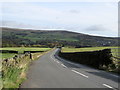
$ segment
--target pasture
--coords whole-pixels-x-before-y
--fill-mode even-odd
[[[113,56],[118,57],[120,58],[119,53],[120,47],[94,47],[80,48],[72,48],[64,47],[63,49],[62,47],[62,52],[81,52],[92,51],[96,51],[104,49],[111,49],[111,52]]]
[[[25,51],[46,51],[52,49],[50,48],[39,48],[27,47],[6,47],[4,48],[0,48],[0,50],[12,50],[20,52],[18,53],[23,53]]]
[[[2,53],[2,59],[10,58],[15,56],[15,54],[13,53]]]
[[[52,48],[40,48],[26,47],[6,47],[4,48],[0,48],[0,50],[9,50],[18,51],[19,54],[21,54],[25,51],[47,51],[51,49]],[[2,59],[10,58],[14,56],[16,54],[14,53],[2,53]]]

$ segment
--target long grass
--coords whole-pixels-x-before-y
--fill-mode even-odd
[[[11,60],[10,60],[7,62],[3,62],[2,67],[3,75],[2,73],[3,77],[2,78],[3,82],[2,85],[3,83],[3,88],[13,89],[12,90],[15,88],[19,88],[20,84],[26,79],[26,73],[28,69],[28,67],[31,62],[32,61],[35,60],[36,60],[42,55],[51,49],[49,48],[21,48],[17,47],[15,48],[2,48],[2,50],[15,50],[21,52],[19,53],[23,53],[24,50],[27,50],[25,51],[29,50],[36,51],[34,50],[39,51],[44,51],[46,52],[32,53],[32,60],[30,58],[30,56],[27,56],[20,58],[17,59],[18,62],[15,64],[14,65],[15,60],[14,62]],[[5,55],[5,53],[3,54],[4,58],[6,58],[11,57],[15,55],[15,54],[6,53]]]
[[[18,61],[20,61],[14,65],[14,64],[10,62],[10,63],[7,64],[9,65],[3,64],[3,88],[14,88],[12,89],[17,88],[19,88],[20,84],[25,80],[26,80],[26,73],[31,62],[31,61],[35,60],[36,60],[42,55],[47,52],[42,52],[40,53],[32,53],[32,60],[31,60],[29,56],[27,56],[17,60]]]
[[[6,62],[8,63],[4,62],[2,67],[3,73],[3,78],[2,76],[3,80],[3,87],[6,88],[18,88],[20,83],[24,80],[25,80],[25,76],[22,76],[22,73],[26,73],[24,72],[26,71],[28,66],[30,62],[30,60],[28,56],[23,58],[19,59],[21,60],[16,60],[20,62],[16,63],[15,65],[13,61]]]

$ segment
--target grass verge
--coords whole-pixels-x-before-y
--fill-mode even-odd
[[[11,59],[6,62],[5,60],[2,64],[2,74],[3,88],[7,89],[5,88],[10,89],[19,88],[20,84],[25,80],[26,80],[26,73],[31,62],[38,59],[40,56],[48,52],[47,50],[46,52],[32,53],[32,61],[30,58],[29,53],[27,56],[27,54],[22,56],[18,56],[20,57],[14,60],[15,59]]]

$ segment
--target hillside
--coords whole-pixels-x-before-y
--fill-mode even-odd
[[[80,33],[78,33],[67,31],[60,30],[58,31],[54,31],[38,30],[21,29],[6,28],[2,28],[2,46],[13,46],[30,45],[43,45],[52,46],[56,45],[60,44],[58,45],[73,46],[79,47],[82,46],[117,46],[118,39],[117,38],[107,37],[93,36]]]

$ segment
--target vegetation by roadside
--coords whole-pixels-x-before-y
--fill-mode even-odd
[[[10,55],[6,54],[7,56],[3,57],[6,58],[2,62],[2,74],[3,88],[9,88],[7,89],[13,88],[11,89],[15,88],[19,88],[19,86],[26,78],[26,72],[28,68],[29,64],[30,66],[31,61],[36,60],[42,55],[46,53],[46,52],[50,50],[50,48],[43,48],[45,49],[41,48],[36,48],[36,49],[37,50],[41,50],[42,52],[42,50],[45,52],[32,53],[20,54],[16,55],[12,58],[7,59],[7,57],[8,56],[13,57],[11,56],[14,54]],[[18,48],[11,48],[13,51],[13,49],[15,50],[19,50],[20,52],[22,51],[23,53],[23,48],[22,50]],[[32,50],[36,50],[34,49],[32,48],[24,48],[24,50],[29,50],[27,49]]]

